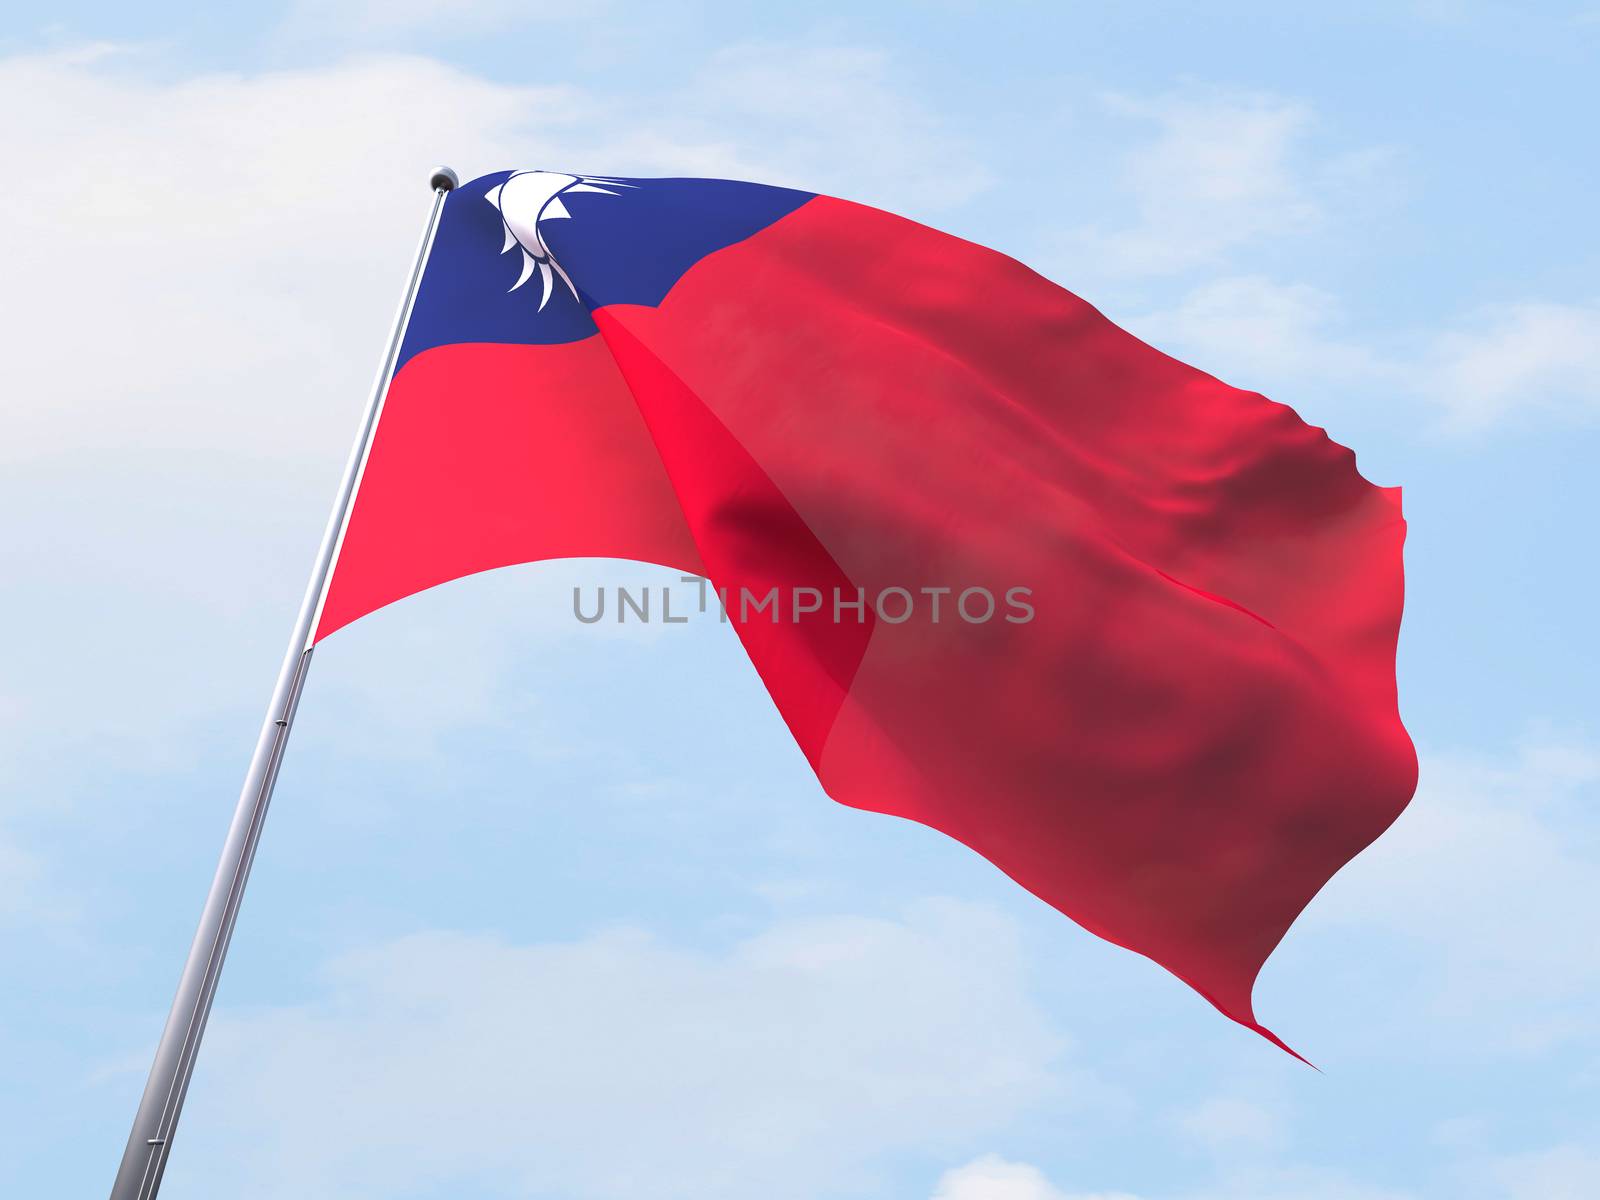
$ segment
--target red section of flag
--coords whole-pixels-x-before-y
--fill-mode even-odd
[[[453,579],[503,566],[552,558],[593,556],[641,559],[701,573],[703,568],[667,476],[636,405],[603,343],[592,339],[553,346],[453,345],[433,349],[408,363],[389,388],[315,635],[319,641],[340,627],[396,600]]]
[[[1094,933],[1156,959],[1236,1020],[1258,1030],[1250,993],[1261,964],[1317,889],[1400,813],[1415,786],[1415,756],[1397,714],[1393,659],[1403,596],[1399,492],[1367,484],[1350,454],[1285,407],[1227,386],[1140,343],[1081,301],[1006,257],[868,208],[818,198],[751,238],[701,260],[656,308],[614,305],[595,313],[602,340],[535,348],[462,346],[423,353],[396,378],[359,493],[318,636],[395,598],[476,569],[560,555],[616,555],[687,567],[732,590],[909,591],[921,600],[909,620],[735,622],[754,663],[829,794],[848,804],[918,820],[961,840]],[[956,609],[963,590],[1003,597],[1025,587],[1032,620],[970,622]]]

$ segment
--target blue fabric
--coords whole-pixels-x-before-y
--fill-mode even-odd
[[[566,190],[559,196],[571,219],[544,220],[537,226],[551,252],[579,290],[577,298],[557,276],[550,297],[541,310],[542,284],[537,272],[525,284],[512,290],[526,262],[520,245],[503,251],[507,226],[488,192],[521,172],[504,171],[471,180],[448,196],[395,369],[426,349],[453,343],[551,344],[580,340],[597,332],[589,312],[612,303],[657,305],[688,269],[705,256],[747,238],[812,199],[812,193],[736,181],[688,178],[587,180],[616,194]]]

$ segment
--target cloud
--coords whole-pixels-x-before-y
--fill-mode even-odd
[[[1154,344],[1204,364],[1207,370],[1242,386],[1263,387],[1280,380],[1298,382],[1310,377],[1347,381],[1392,375],[1394,370],[1358,342],[1341,338],[1335,331],[1343,315],[1336,297],[1310,285],[1281,283],[1262,276],[1223,276],[1192,288],[1174,306],[1132,317],[1129,328]]]
[[[1600,305],[1521,302],[1486,310],[1465,328],[1443,333],[1430,350],[1428,391],[1454,429],[1476,433],[1519,416],[1590,425],[1600,422]]]
[[[1039,1169],[1029,1164],[1007,1161],[995,1155],[988,1155],[942,1174],[931,1200],[1138,1200],[1122,1193],[1070,1197],[1053,1186]]]
[[[1228,1173],[1222,1180],[1161,1194],[1171,1200],[1413,1200],[1410,1194],[1367,1185],[1343,1175],[1296,1168],[1272,1168]],[[1141,1196],[1122,1191],[1066,1192],[1055,1186],[1038,1167],[987,1155],[943,1174],[930,1200],[1141,1200]]]
[[[1594,887],[1597,848],[1591,810],[1600,786],[1600,749],[1585,740],[1528,740],[1509,762],[1471,753],[1424,753],[1419,794],[1392,829],[1341,873],[1307,914],[1308,925],[1360,925],[1382,937],[1399,939],[1407,972],[1392,972],[1380,982],[1386,992],[1407,987],[1434,1011],[1429,1027],[1456,1047],[1477,1046],[1494,1053],[1539,1054],[1566,1043],[1593,1041],[1592,1000],[1600,986],[1600,963],[1583,951],[1600,921],[1600,895]]]
[[[1247,1170],[1226,1174],[1220,1181],[1195,1190],[1179,1193],[1183,1200],[1418,1200],[1414,1192],[1371,1184],[1342,1172],[1304,1167],[1290,1166]]]
[[[1282,1119],[1278,1113],[1245,1099],[1231,1096],[1215,1096],[1177,1114],[1176,1124],[1180,1133],[1187,1139],[1217,1153],[1274,1149],[1282,1146],[1286,1140]]]
[[[967,201],[993,185],[992,175],[976,158],[972,146],[917,101],[914,85],[900,77],[891,58],[880,51],[848,46],[791,46],[772,42],[732,46],[712,54],[684,94],[679,137],[698,129],[703,147],[727,146],[729,128],[740,138],[738,155],[725,174],[753,171],[755,177],[911,212],[944,212]],[[646,125],[646,137],[656,137],[654,127]]]
[[[1227,1172],[1219,1180],[1162,1192],[1163,1200],[1366,1200],[1414,1200],[1411,1194],[1367,1185],[1345,1175],[1295,1167],[1278,1167]],[[1067,1192],[1054,1185],[1038,1167],[988,1155],[946,1172],[940,1179],[930,1200],[1142,1200],[1139,1196],[1123,1191]]]
[[[1361,339],[1348,329],[1348,315],[1334,295],[1310,285],[1286,283],[1255,275],[1226,275],[1192,287],[1173,304],[1128,317],[1127,326],[1145,339],[1238,385],[1286,396],[1318,385],[1406,399],[1419,418],[1436,413],[1438,430],[1451,436],[1478,437],[1493,429],[1536,422],[1554,426],[1591,425],[1600,420],[1600,306],[1532,302],[1493,307],[1438,331],[1415,327],[1377,341]]]
[[[244,456],[312,452],[318,461],[341,460],[427,206],[427,165],[451,153],[460,167],[544,156],[572,100],[563,88],[494,85],[428,59],[394,56],[356,60],[325,69],[166,79],[138,54],[106,51],[21,57],[0,61],[0,102],[37,114],[14,134],[12,151],[29,164],[30,179],[0,237],[13,279],[4,317],[17,330],[13,406],[3,452],[11,460],[70,449],[116,449],[139,455],[213,448]]]
[[[1320,152],[1313,111],[1298,101],[1257,93],[1192,92],[1145,97],[1111,96],[1108,109],[1147,133],[1122,152],[1113,178],[1130,216],[1078,226],[1063,238],[1069,285],[1104,289],[1124,324],[1141,336],[1239,385],[1286,395],[1324,385],[1407,401],[1422,422],[1433,416],[1442,432],[1473,436],[1510,424],[1591,425],[1600,419],[1600,305],[1532,299],[1509,302],[1363,337],[1338,297],[1314,285],[1246,268],[1266,247],[1289,242],[1326,251],[1328,234],[1351,227],[1352,216],[1395,188],[1376,185],[1388,171],[1389,152],[1376,147]]]
[[[593,19],[601,5],[598,0],[579,5],[556,0],[357,0],[294,0],[283,25],[290,36],[376,37],[423,34],[450,37],[501,31],[538,21],[570,22]]]
[[[1590,1200],[1600,1193],[1600,1154],[1574,1145],[1567,1145],[1533,1153],[1503,1158],[1494,1165],[1492,1174],[1504,1188],[1507,1200]]]
[[[1111,112],[1156,132],[1123,155],[1119,180],[1133,219],[1129,223],[1081,228],[1068,241],[1077,258],[1091,269],[1117,277],[1166,275],[1224,264],[1238,250],[1271,239],[1307,235],[1322,226],[1328,206],[1373,172],[1382,155],[1372,149],[1314,158],[1308,148],[1314,123],[1310,109],[1301,103],[1260,93],[1214,92],[1146,97],[1112,96],[1106,101]]]
[[[361,1197],[430,1191],[581,1197],[799,1197],[874,1191],[874,1164],[903,1152],[935,1150],[993,1130],[1056,1089],[1050,1066],[1062,1043],[1029,998],[1011,921],[974,906],[929,900],[896,919],[838,917],[783,921],[721,952],[676,947],[637,929],[614,930],[569,943],[519,944],[491,935],[427,932],[345,955],[329,966],[325,993],[301,1005],[248,1012],[221,1010],[214,1021],[166,1188],[174,1200],[224,1191],[243,1197]]]

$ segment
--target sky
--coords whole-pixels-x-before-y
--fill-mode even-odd
[[[343,630],[318,649],[162,1197],[604,1200],[1575,1200],[1600,1194],[1600,741],[1594,516],[1600,421],[1600,293],[1593,211],[1600,9],[1583,2],[832,4],[313,0],[248,6],[19,0],[0,39],[5,385],[0,400],[0,930],[0,1148],[10,1195],[92,1195],[109,1189],[356,420],[427,208],[430,168],[724,176],[799,186],[879,205],[1016,255],[1165,351],[1292,406],[1356,451],[1368,479],[1406,488],[1408,598],[1399,659],[1402,712],[1421,753],[1422,785],[1408,813],[1322,892],[1265,968],[1255,1007],[1320,1073],[1230,1023],[1150,962],[1092,938],[958,845],[915,825],[836,806],[823,795],[726,625],[582,625],[571,618],[572,587],[673,585],[676,573],[638,564],[566,561],[480,575],[407,600]]]

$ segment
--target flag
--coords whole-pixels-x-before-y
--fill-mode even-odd
[[[574,556],[643,560],[704,577],[717,588],[754,666],[826,793],[843,804],[918,821],[959,840],[1092,933],[1157,961],[1233,1019],[1277,1041],[1255,1018],[1251,988],[1263,963],[1316,891],[1395,819],[1415,789],[1416,757],[1398,715],[1395,673],[1405,527],[1398,490],[1367,483],[1350,453],[1284,406],[1183,365],[1118,328],[1087,303],[1006,256],[870,207],[796,190],[723,180],[615,178],[523,170],[483,176],[448,195],[314,628],[317,641],[372,610],[442,582],[505,565]]]

